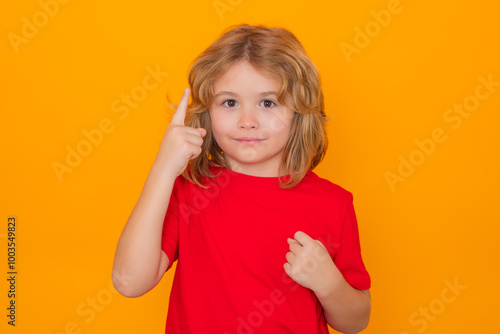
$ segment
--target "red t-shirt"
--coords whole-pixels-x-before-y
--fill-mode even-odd
[[[287,275],[283,267],[289,247],[287,240],[300,230],[323,243],[347,282],[356,289],[365,290],[370,288],[370,277],[362,261],[357,224],[354,210],[352,193],[326,179],[320,178],[311,169],[298,185],[291,189],[281,189],[278,185],[278,177],[260,177],[247,175],[223,168],[210,167],[216,173],[223,171],[217,178],[209,179],[211,186],[206,190],[191,183],[181,176],[176,179],[165,218],[162,236],[162,247],[170,261],[168,269],[178,260],[170,297],[166,325],[166,334],[215,333],[219,334],[282,333],[329,333],[322,307],[313,291],[298,284]]]

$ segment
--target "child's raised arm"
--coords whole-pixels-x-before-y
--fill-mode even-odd
[[[187,167],[189,160],[196,158],[202,151],[203,138],[206,134],[206,129],[183,126],[190,93],[187,87],[165,133],[155,160],[151,168],[139,198],[123,230],[118,242],[113,263],[112,280],[114,285],[118,292],[127,297],[138,297],[149,291],[158,284],[169,265],[169,259],[161,247],[162,228],[175,180]]]

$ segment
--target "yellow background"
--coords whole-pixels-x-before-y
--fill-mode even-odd
[[[366,333],[410,334],[419,333],[497,333],[499,215],[498,211],[500,90],[498,85],[456,129],[444,117],[453,104],[472,103],[481,77],[500,82],[500,4],[495,1],[372,1],[299,1],[221,0],[227,11],[218,13],[212,1],[147,1],[133,2],[71,1],[50,9],[52,16],[42,13],[42,5],[35,0],[3,2],[0,11],[0,126],[1,152],[0,261],[2,270],[0,287],[1,333],[163,333],[174,269],[170,270],[156,288],[140,298],[128,299],[117,294],[110,284],[113,257],[118,237],[139,195],[171,115],[164,110],[167,91],[177,103],[186,84],[189,63],[229,25],[245,22],[285,26],[297,35],[322,74],[327,114],[334,116],[328,127],[330,147],[326,158],[314,171],[353,192],[364,259],[372,278],[372,318]],[[7,326],[6,236],[8,216],[18,216],[17,327]],[[67,147],[74,149],[86,140],[82,131],[95,129],[108,118],[112,128],[73,169],[58,179],[52,163],[66,164]],[[111,105],[124,94],[138,93],[149,68],[168,72],[126,116]],[[385,172],[398,173],[399,157],[412,157],[426,159],[391,190]],[[447,138],[430,155],[419,155],[415,140],[430,139],[435,128],[441,128]],[[378,29],[372,11],[394,9],[390,22]],[[12,35],[23,38],[23,25],[37,21],[37,32],[24,27],[26,41],[12,44]],[[367,46],[355,34],[371,28]],[[463,287],[455,294],[445,288],[456,280]],[[347,57],[340,47],[347,44],[359,50]],[[430,309],[428,319],[418,313]]]

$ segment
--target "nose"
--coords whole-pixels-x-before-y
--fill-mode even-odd
[[[240,109],[241,111],[239,119],[238,124],[241,129],[255,129],[259,127],[259,123],[257,119],[257,114],[256,116],[257,111],[254,108],[250,107],[244,107]]]

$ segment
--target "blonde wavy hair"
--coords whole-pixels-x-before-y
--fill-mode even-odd
[[[194,159],[190,160],[186,169],[182,174],[187,180],[204,188],[209,188],[201,184],[202,177],[214,178],[221,174],[213,175],[208,166],[224,167],[230,169],[229,163],[213,135],[209,110],[214,98],[214,84],[231,66],[240,61],[246,60],[258,71],[275,79],[279,82],[277,101],[294,112],[290,135],[283,151],[278,175],[291,175],[285,182],[279,177],[279,187],[287,190],[298,184],[310,169],[314,169],[324,158],[328,145],[326,123],[330,118],[325,116],[320,74],[315,65],[309,58],[299,40],[287,29],[278,27],[274,28],[261,25],[240,24],[227,27],[214,42],[193,60],[189,73],[188,80],[191,91],[191,99],[186,112],[185,125],[194,128],[203,128],[207,130],[200,155]],[[287,95],[291,97],[292,106],[287,103]],[[176,109],[176,105],[169,100],[170,106]]]

